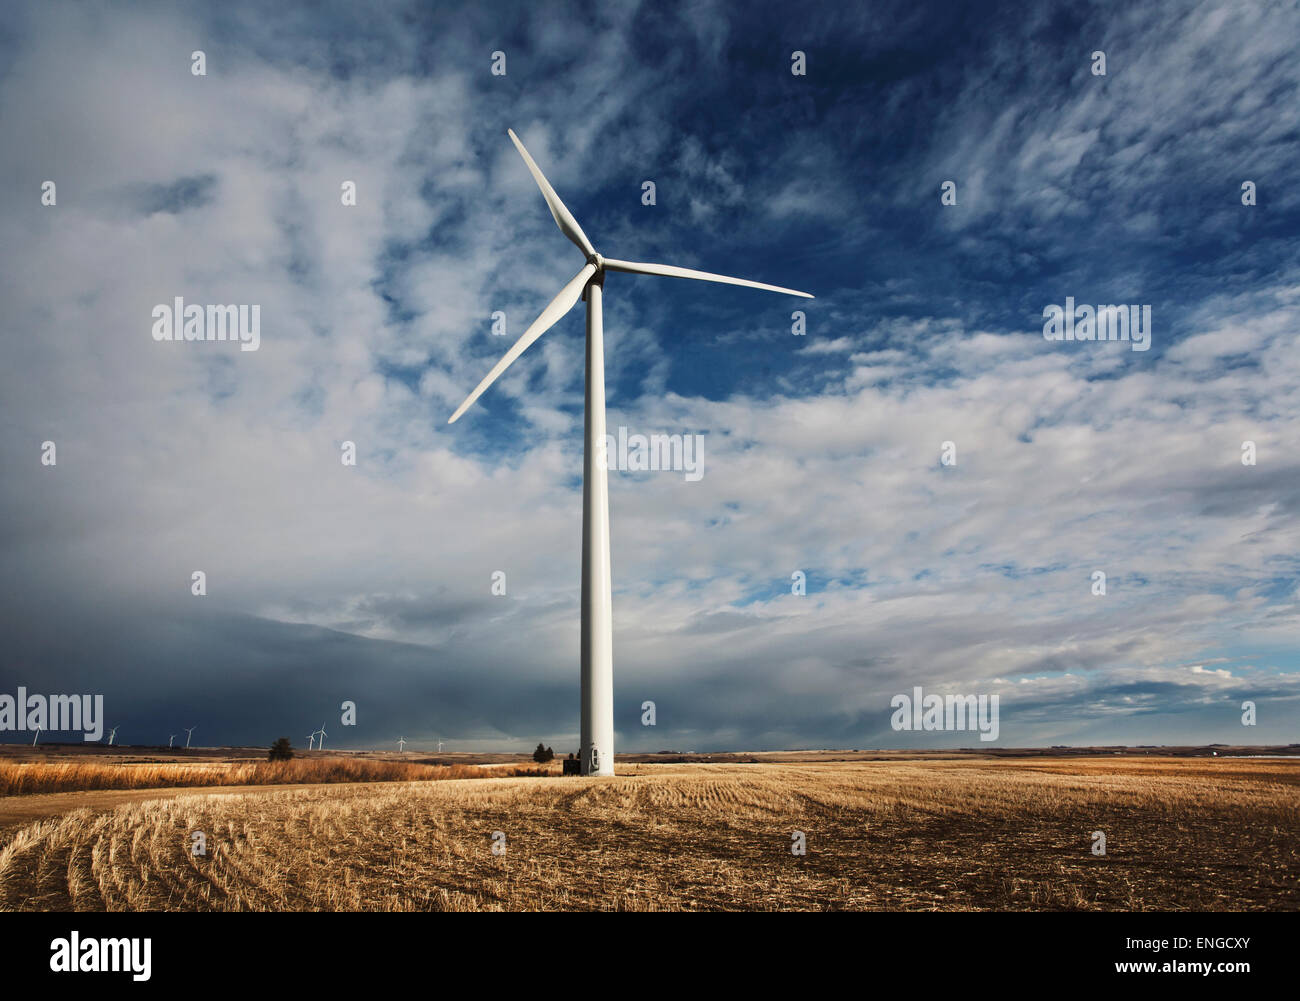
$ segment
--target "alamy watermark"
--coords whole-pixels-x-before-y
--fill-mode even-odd
[[[78,931],[72,931],[67,938],[59,937],[50,942],[51,954],[49,968],[54,973],[64,972],[81,973],[87,972],[130,973],[135,982],[149,981],[151,974],[151,938],[126,937],[112,938],[82,937]]]
[[[695,482],[703,477],[703,434],[629,434],[627,427],[619,426],[617,436],[608,434],[604,436],[604,447],[597,450],[597,465],[601,470],[615,469],[621,471],[672,471],[683,472],[686,481]]]
[[[896,731],[936,731],[979,730],[981,741],[996,741],[999,733],[999,695],[924,695],[920,686],[914,688],[911,696],[900,694],[891,699],[890,706],[896,710],[891,717],[891,726]]]
[[[1074,297],[1067,295],[1064,308],[1054,304],[1043,307],[1043,337],[1050,341],[1129,341],[1133,351],[1145,351],[1150,348],[1152,331],[1151,305],[1100,305],[1095,307],[1081,303],[1076,309]]]
[[[241,351],[257,351],[260,345],[260,305],[185,305],[183,297],[177,296],[172,304],[157,304],[150,313],[154,320],[152,334],[154,341],[240,341]]]
[[[52,732],[83,730],[83,741],[97,741],[103,737],[103,695],[28,695],[26,687],[18,686],[16,697],[7,693],[0,694],[0,731],[35,731]]]

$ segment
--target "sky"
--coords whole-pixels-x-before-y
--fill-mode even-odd
[[[1300,742],[1300,16],[1292,3],[975,4],[236,3],[11,4],[0,29],[1,589],[0,693],[100,693],[121,744],[157,744],[193,725],[195,745],[301,743],[324,722],[331,746],[525,750],[541,741],[564,753],[577,748],[584,330],[581,305],[550,330],[453,426],[446,419],[584,261],[558,230],[505,130],[513,127],[602,255],[715,271],[813,292],[813,301],[707,283],[610,273],[604,295],[609,429],[701,436],[704,472],[611,470],[615,715],[618,751],[986,746],[973,731],[897,731],[890,723],[898,693],[998,695],[999,746]],[[259,306],[259,347],[154,339],[155,305],[184,302]],[[1150,306],[1150,347],[1044,338],[1044,310],[1072,303]]]

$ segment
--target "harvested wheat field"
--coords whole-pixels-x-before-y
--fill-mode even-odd
[[[793,765],[640,765],[613,779],[507,778],[321,787],[208,796],[195,792],[98,813],[85,809],[27,826],[0,853],[0,907],[10,910],[124,910],[979,909],[1300,909],[1300,769],[1296,762],[1232,759],[1148,758],[879,762]],[[206,833],[207,856],[190,854],[193,831]],[[792,855],[792,831],[806,833],[807,855]],[[1107,855],[1092,854],[1092,831],[1105,832]],[[495,831],[505,833],[504,854],[492,854]]]

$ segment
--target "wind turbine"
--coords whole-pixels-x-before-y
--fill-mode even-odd
[[[39,725],[38,727],[37,725],[33,741],[33,747],[36,746],[39,735],[42,729]]]
[[[190,746],[190,740],[192,735],[192,731],[197,728],[196,726],[189,728],[185,728],[187,733],[187,741],[185,746],[187,750]]]
[[[443,741],[439,739],[438,744],[438,752],[442,753],[443,747]]]
[[[314,740],[316,735],[313,731],[309,736],[309,750],[314,749]]]
[[[177,734],[173,734],[169,736],[169,748],[173,748],[173,742],[176,735]]]
[[[404,753],[404,745],[406,742],[404,737],[398,739],[399,749],[399,753]]]
[[[317,733],[320,739],[318,749],[323,749],[323,745],[325,736],[327,736],[326,732],[324,729],[324,723]]]
[[[450,417],[453,424],[518,357],[582,298],[587,302],[586,333],[585,412],[581,610],[581,774],[586,775],[613,775],[614,749],[612,639],[612,594],[606,457],[602,457],[606,430],[602,307],[603,283],[607,271],[685,278],[743,286],[809,298],[811,294],[777,286],[669,265],[638,263],[604,258],[594,247],[513,131],[507,132],[535,180],[560,231],[582,251],[587,263],[565,286]]]
[[[108,744],[112,746],[114,741],[116,732],[120,725],[111,728],[110,733]]]

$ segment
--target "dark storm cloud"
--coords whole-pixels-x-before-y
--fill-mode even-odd
[[[176,605],[126,617],[91,607],[68,611],[76,627],[39,636],[6,623],[12,642],[0,674],[0,692],[13,693],[20,684],[31,692],[102,693],[109,725],[121,725],[120,741],[131,744],[166,744],[168,734],[196,724],[195,745],[264,745],[284,734],[296,744],[324,721],[333,746],[386,746],[394,725],[424,735],[455,735],[460,747],[510,743],[513,735],[532,735],[559,744],[553,721],[571,714],[576,703],[570,678],[517,680],[514,692],[484,705],[480,662],[468,660],[463,653],[361,637],[328,629],[274,622],[249,616],[198,611],[194,604]],[[355,729],[340,724],[344,700],[357,704]]]

